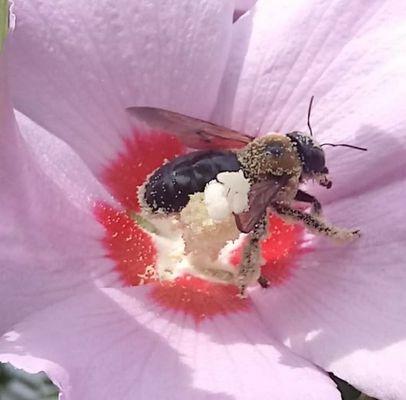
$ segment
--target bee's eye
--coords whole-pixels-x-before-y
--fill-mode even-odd
[[[265,148],[264,154],[267,156],[269,156],[277,158],[281,157],[283,153],[282,146],[281,148],[280,144],[268,144]]]

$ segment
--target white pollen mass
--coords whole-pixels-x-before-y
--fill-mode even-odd
[[[244,176],[241,170],[237,172],[222,172],[217,175],[216,179],[211,181],[206,185],[204,193],[204,201],[209,215],[213,220],[218,221],[225,219],[233,213],[240,213],[247,209],[248,205],[248,194],[250,187],[248,180]]]
[[[234,283],[237,270],[230,260],[231,253],[242,244],[241,234],[236,226],[234,218],[231,214],[226,218],[220,221],[215,221],[209,217],[207,208],[204,202],[204,193],[200,192],[191,195],[188,203],[179,214],[166,215],[162,213],[154,213],[144,212],[143,215],[138,216],[138,220],[144,221],[143,228],[147,229],[154,243],[157,253],[155,268],[146,267],[146,271],[138,275],[142,280],[151,276],[157,277],[160,281],[173,280],[182,276],[194,276],[208,281],[227,284]],[[144,228],[151,225],[153,229]]]

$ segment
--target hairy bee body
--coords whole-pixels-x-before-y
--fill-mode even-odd
[[[214,179],[220,172],[235,172],[241,170],[241,165],[235,153],[231,151],[211,150],[204,150],[202,151],[196,151],[186,154],[180,156],[158,168],[149,178],[145,184],[143,192],[144,197],[143,202],[153,212],[175,213],[181,211],[187,204],[192,194],[204,191],[207,184]]]
[[[285,135],[273,133],[263,137],[256,139],[241,149],[233,151],[225,150],[206,150],[196,151],[179,156],[155,170],[145,183],[142,191],[143,197],[142,201],[152,213],[161,212],[167,214],[180,212],[187,205],[191,195],[204,191],[207,184],[216,178],[220,172],[236,172],[241,170],[251,185],[271,178],[275,181],[285,178],[284,182],[273,200],[281,202],[290,202],[296,195],[302,170],[302,162],[295,145],[289,137]]]
[[[253,138],[236,131],[171,111],[148,107],[135,107],[128,109],[136,118],[161,131],[173,132],[187,147],[200,150],[180,156],[160,167],[151,174],[140,188],[138,193],[142,209],[148,213],[161,213],[164,220],[172,220],[171,213],[177,214],[173,220],[184,217],[183,234],[184,245],[193,257],[204,257],[204,271],[219,271],[207,267],[208,248],[215,248],[215,256],[224,248],[226,242],[233,239],[225,234],[237,230],[248,235],[236,276],[227,270],[243,297],[246,286],[257,280],[265,288],[268,284],[266,278],[260,276],[260,241],[266,236],[268,211],[287,221],[301,223],[312,232],[340,240],[354,239],[360,236],[359,229],[349,230],[338,228],[321,219],[322,206],[316,197],[300,189],[302,183],[311,180],[328,189],[332,187],[322,145],[343,146],[363,150],[367,149],[345,144],[317,143],[313,138],[309,120],[313,97],[308,112],[310,136],[298,130],[284,134],[272,133],[261,137]],[[207,215],[217,224],[207,224],[210,234],[204,230],[205,225],[199,220],[199,229],[195,230],[194,217],[198,218],[206,213],[195,212],[194,204],[204,205]],[[292,206],[294,200],[312,205],[309,214]],[[216,263],[216,257],[211,257],[208,263]],[[213,225],[219,230],[212,234]],[[218,242],[216,235],[223,231]],[[204,243],[210,243],[209,247],[204,249]],[[231,219],[232,225],[230,232],[228,228]],[[196,192],[204,195],[193,196]],[[229,217],[234,216],[234,221]]]
[[[252,185],[262,180],[266,181],[270,179],[277,181],[285,180],[279,191],[275,195],[273,200],[280,202],[289,202],[293,200],[299,187],[299,183],[303,168],[300,157],[295,145],[289,137],[283,134],[271,133],[268,135],[257,139],[238,151],[237,157],[241,164],[245,175],[250,181]]]

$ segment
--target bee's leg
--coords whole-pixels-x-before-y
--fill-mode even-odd
[[[271,207],[275,212],[283,218],[288,219],[294,221],[300,222],[305,225],[308,229],[316,233],[331,237],[338,240],[349,240],[354,239],[360,237],[360,230],[349,230],[336,227],[327,223],[317,216],[305,213],[299,210],[294,209],[289,206],[283,204],[273,203]]]
[[[310,203],[312,204],[312,208],[311,213],[316,215],[320,215],[322,211],[322,207],[320,202],[312,195],[311,195],[304,191],[299,189],[296,194],[295,199],[297,201],[303,202]]]
[[[265,213],[262,219],[255,225],[253,230],[249,234],[249,239],[243,250],[242,259],[240,263],[237,278],[237,284],[240,290],[240,296],[244,298],[246,288],[249,283],[256,280],[261,280],[260,272],[260,268],[262,261],[260,247],[260,241],[267,231],[267,219]]]

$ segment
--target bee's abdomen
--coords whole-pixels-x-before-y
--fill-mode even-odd
[[[145,203],[153,212],[162,211],[166,213],[178,212],[187,205],[190,195],[199,192],[203,192],[207,183],[216,178],[218,173],[228,171],[237,171],[242,168],[235,154],[229,151],[205,150],[203,151],[197,151],[187,154],[178,157],[159,168],[153,173],[145,184],[144,199]]]

